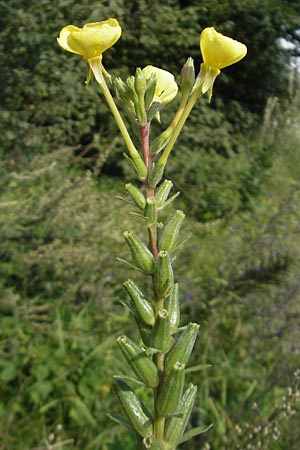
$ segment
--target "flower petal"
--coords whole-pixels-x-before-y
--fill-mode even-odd
[[[178,91],[178,87],[174,77],[171,73],[162,69],[149,65],[142,69],[142,71],[148,79],[152,74],[155,76],[157,81],[155,91],[154,101],[164,104],[170,103],[176,96]]]
[[[200,47],[204,63],[216,69],[221,69],[239,61],[247,54],[247,47],[243,44],[218,32],[212,27],[203,30],[200,36]]]
[[[58,40],[59,45],[66,50],[73,53],[81,55],[86,60],[100,56],[109,48],[114,45],[121,35],[121,27],[116,19],[111,18],[104,21],[85,24],[82,29],[69,24],[61,30]]]

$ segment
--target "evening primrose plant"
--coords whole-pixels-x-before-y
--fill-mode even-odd
[[[118,77],[111,77],[103,66],[103,53],[116,43],[121,35],[121,28],[116,19],[111,18],[101,22],[85,24],[82,29],[72,25],[63,28],[57,40],[61,47],[84,58],[88,68],[88,83],[93,77],[97,81],[124,140],[127,150],[124,155],[135,172],[138,184],[126,183],[125,188],[128,197],[122,199],[134,205],[136,220],[142,219],[148,235],[148,242],[144,242],[133,230],[126,230],[123,234],[130,253],[130,261],[118,259],[133,271],[138,271],[151,281],[151,294],[147,295],[131,277],[123,283],[126,300],[121,303],[131,312],[139,334],[139,343],[124,335],[118,337],[117,343],[131,370],[128,376],[114,376],[114,387],[124,415],[111,418],[136,433],[139,448],[153,450],[175,450],[183,442],[205,431],[204,427],[197,427],[185,432],[197,394],[197,387],[190,383],[186,385],[186,379],[189,372],[201,370],[201,365],[189,367],[189,360],[198,334],[199,324],[193,322],[180,324],[179,288],[173,268],[174,255],[180,241],[184,240],[179,235],[185,215],[180,209],[173,211],[164,222],[160,216],[164,208],[172,203],[179,193],[171,194],[173,183],[163,177],[169,155],[193,107],[200,96],[207,93],[210,100],[215,80],[223,68],[239,61],[246,55],[247,50],[245,45],[219,33],[213,27],[204,29],[200,36],[200,47],[203,59],[199,74],[195,76],[193,60],[189,57],[181,70],[178,87],[174,75],[163,69],[150,65],[143,68],[137,68],[135,74],[124,80]],[[160,113],[179,93],[180,97],[178,109],[168,127],[158,136],[152,137],[151,130],[152,119],[160,121]],[[148,394],[151,398],[151,407],[147,408],[136,393],[136,387],[148,389]],[[119,109],[127,115],[134,130],[130,134]],[[139,139],[137,145],[131,136],[136,136],[138,130]]]

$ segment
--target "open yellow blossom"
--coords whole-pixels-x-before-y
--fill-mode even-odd
[[[71,25],[66,26],[61,30],[57,41],[62,48],[68,51],[82,56],[87,61],[92,58],[99,57],[108,49],[114,45],[121,36],[121,28],[117,20],[113,18],[107,20],[93,23],[87,23],[81,28]]]
[[[156,85],[155,94],[152,102],[157,102],[161,103],[165,105],[171,102],[176,96],[178,91],[178,87],[173,75],[169,72],[151,65],[149,65],[142,69],[143,74],[149,79],[153,74],[157,81]]]
[[[200,38],[200,47],[204,63],[213,68],[220,70],[241,60],[247,54],[247,47],[241,43],[216,31],[213,27],[203,29]]]

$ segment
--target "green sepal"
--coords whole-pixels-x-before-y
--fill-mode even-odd
[[[130,183],[125,184],[125,188],[129,194],[130,194],[133,200],[135,205],[142,210],[144,210],[145,205],[146,201],[144,196],[142,192],[137,187]]]
[[[153,279],[154,287],[158,300],[163,298],[168,295],[170,291],[173,286],[174,280],[174,276],[171,262],[169,253],[166,251],[160,251],[158,254],[155,267],[154,275]]]
[[[154,258],[152,254],[145,244],[142,242],[140,238],[131,231],[127,231],[123,233],[126,242],[130,250],[132,258],[134,265],[140,269],[143,273],[148,275],[153,274],[155,267],[155,262]]]
[[[156,201],[154,197],[148,197],[146,200],[145,208],[144,211],[144,215],[146,218],[149,225],[155,224],[157,220],[157,214]]]
[[[165,303],[165,308],[167,309],[169,316],[170,326],[170,330],[171,334],[172,334],[178,331],[178,327],[180,322],[180,314],[179,293],[179,288],[178,283],[175,283],[172,288],[168,297],[166,298]]]
[[[114,383],[115,390],[118,397],[123,410],[135,430],[140,436],[145,437],[151,433],[153,424],[153,420],[149,412],[145,406],[138,397],[133,391],[128,384],[123,381],[124,380],[116,379],[115,378]]]
[[[124,288],[125,288],[134,304],[137,315],[139,319],[140,319],[147,325],[153,326],[155,322],[155,316],[153,307],[150,301],[146,299],[142,291],[138,287],[132,280],[129,279],[123,283]]]
[[[159,381],[159,377],[157,368],[151,358],[147,355],[145,350],[143,349],[131,339],[125,336],[121,336],[117,338],[117,342],[125,358],[130,365],[133,371],[140,381],[141,381],[148,387],[154,388],[158,385]]]
[[[159,442],[154,436],[150,435],[147,435],[143,440],[143,445],[145,449],[150,450],[163,450],[163,448]]]
[[[151,75],[147,80],[147,85],[145,95],[145,109],[148,110],[152,103],[154,98],[157,81],[156,75],[152,74]]]
[[[168,312],[166,309],[161,309],[158,313],[155,324],[153,328],[152,335],[152,347],[159,350],[161,352],[167,352],[170,348],[172,344],[172,338],[170,330],[170,324]]]
[[[154,187],[160,182],[163,176],[165,167],[165,164],[162,164],[158,161],[151,172],[148,180],[149,186]]]
[[[159,250],[163,250],[165,251],[172,252],[176,246],[176,244],[181,226],[186,215],[180,210],[176,210],[173,214],[169,216],[163,228],[159,237],[158,244]]]
[[[185,365],[180,363],[181,362],[176,362],[173,366],[171,371],[164,381],[157,399],[157,410],[159,415],[162,416],[172,414],[178,412],[181,401],[184,383],[185,377]]]
[[[187,364],[193,349],[194,345],[199,329],[199,325],[196,323],[189,323],[189,324],[179,337],[177,341],[176,341],[168,354],[166,358],[165,365],[165,370],[167,374],[172,370],[173,366],[177,361],[185,365]]]
[[[168,197],[171,190],[173,186],[173,182],[167,179],[163,181],[161,185],[157,188],[155,196],[157,208],[162,208]]]
[[[183,395],[180,403],[180,407],[181,415],[176,417],[176,416],[167,419],[165,426],[165,435],[164,439],[169,445],[172,449],[177,446],[184,432],[189,419],[190,415],[192,411],[197,392],[197,387],[190,383]]]
[[[154,101],[151,105],[147,112],[147,118],[149,122],[155,117],[158,121],[159,123],[160,121],[160,114],[159,114],[163,107],[164,106],[163,103]]]

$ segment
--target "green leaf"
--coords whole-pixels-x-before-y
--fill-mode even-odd
[[[210,368],[214,366],[210,364],[197,364],[199,365],[192,366],[186,369],[185,371],[186,373],[190,373],[206,369],[206,368]]]
[[[207,427],[197,427],[193,429],[190,430],[184,434],[179,442],[179,444],[181,444],[191,439],[196,436],[204,433],[208,431],[213,425],[212,424]]]

